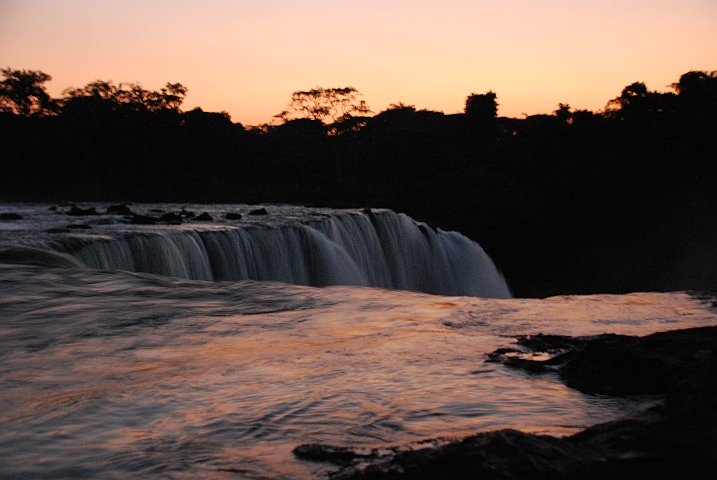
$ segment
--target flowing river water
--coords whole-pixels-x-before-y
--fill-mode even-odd
[[[0,224],[0,478],[126,478],[145,475],[160,478],[322,478],[332,466],[297,460],[290,451],[301,443],[318,443],[360,447],[414,443],[430,437],[459,437],[487,430],[509,427],[561,436],[635,411],[656,400],[651,398],[612,398],[582,394],[564,386],[554,375],[534,376],[486,361],[485,353],[513,344],[515,335],[542,333],[585,335],[609,332],[641,335],[670,329],[717,324],[717,316],[711,304],[685,292],[553,297],[545,299],[483,298],[464,293],[444,295],[359,285],[298,286],[269,279],[196,279],[136,270],[87,267],[99,245],[129,244],[123,258],[135,265],[169,265],[170,259],[140,264],[132,238],[171,237],[177,233],[220,231],[263,227],[216,222],[206,227],[186,222],[180,226],[131,226],[105,216],[75,218],[48,212],[48,206],[9,206],[2,211],[17,211],[24,219]],[[351,279],[393,282],[396,267],[415,273],[407,259],[401,268],[378,236],[388,273],[364,275],[360,260],[349,267]],[[493,265],[482,258],[457,261],[470,267],[442,272],[445,282]],[[303,268],[305,284],[318,277],[310,272],[317,264],[308,236],[301,237],[296,252],[314,256]],[[505,293],[498,273],[490,270],[485,278],[471,282],[489,293]],[[304,215],[299,221],[251,219],[276,230],[308,228]],[[480,256],[479,247],[448,237],[446,249]],[[316,228],[338,247],[324,246],[342,260],[339,246],[353,258],[350,248]],[[217,277],[216,258],[206,247],[208,272]],[[68,224],[90,224],[80,235]],[[438,283],[421,273],[429,291]],[[215,207],[210,213],[215,219],[228,206]],[[325,220],[345,214],[322,211]],[[438,241],[421,232],[435,251]],[[163,252],[161,241],[152,252]],[[191,267],[187,276],[203,270]]]

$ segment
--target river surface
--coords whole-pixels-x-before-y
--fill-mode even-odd
[[[212,281],[184,279],[150,273],[30,265],[0,262],[0,477],[5,478],[294,478],[325,478],[332,466],[297,460],[290,451],[301,443],[320,443],[354,447],[406,444],[436,437],[456,438],[482,431],[510,427],[532,432],[563,435],[637,411],[656,399],[642,398],[618,399],[582,394],[564,386],[554,375],[535,376],[486,361],[485,353],[514,344],[515,335],[540,333],[585,335],[609,332],[640,335],[672,329],[717,324],[717,315],[709,303],[684,292],[555,297],[544,299],[504,299],[438,295],[360,286],[311,287],[271,281]]]

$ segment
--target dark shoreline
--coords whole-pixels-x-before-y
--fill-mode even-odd
[[[717,141],[717,71],[689,71],[680,76],[668,92],[651,91],[640,80],[626,86],[599,111],[577,110],[561,102],[555,111],[518,118],[499,116],[500,92],[467,95],[462,113],[448,114],[399,103],[371,116],[360,109],[341,119],[280,117],[288,121],[247,128],[222,113],[180,109],[187,88],[171,83],[161,91],[147,91],[135,84],[132,96],[123,87],[101,80],[65,91],[61,98],[52,99],[42,86],[51,76],[39,71],[11,70],[8,66],[4,75],[24,81],[43,93],[44,104],[6,82],[5,111],[0,113],[0,141],[3,147],[0,193],[1,202],[33,201],[58,202],[282,203],[353,208],[389,208],[443,230],[457,231],[480,244],[505,277],[516,296],[537,298],[567,294],[624,293],[643,291],[713,290],[717,285]]]
[[[400,447],[375,448],[369,452],[323,445],[301,445],[293,451],[299,459],[332,463],[340,467],[329,476],[334,479],[431,479],[444,478],[517,479],[628,478],[632,479],[713,478],[717,467],[717,326],[661,332],[643,337],[609,334],[585,337],[542,335],[518,337],[519,349],[500,349],[488,355],[489,359],[537,375],[547,371],[557,371],[562,381],[581,392],[614,395],[662,395],[664,401],[631,417],[592,426],[572,436],[560,438],[544,435],[533,435],[509,429],[479,434],[448,443],[428,439],[422,448]],[[549,353],[551,358],[542,362],[530,359],[532,353]]]

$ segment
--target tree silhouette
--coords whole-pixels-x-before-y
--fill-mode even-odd
[[[634,82],[623,89],[620,96],[609,101],[606,108],[606,112],[617,114],[618,118],[622,117],[627,112],[644,109],[647,103],[648,91],[644,82]]]
[[[0,70],[5,79],[0,84],[0,111],[18,114],[23,116],[44,115],[56,112],[57,106],[45,89],[44,83],[51,80],[51,76],[41,71],[25,70],[13,70],[9,68]]]
[[[649,124],[648,119],[654,119],[669,113],[674,109],[675,94],[671,93],[662,93],[654,91],[649,91],[644,82],[635,82],[625,87],[622,91],[620,96],[609,101],[605,109],[605,116],[627,121],[636,122],[645,126]]]
[[[682,75],[677,83],[670,85],[677,93],[677,106],[680,128],[689,134],[691,139],[697,144],[707,144],[711,142],[715,145],[717,136],[717,71],[708,72],[700,71],[691,71]],[[717,151],[717,145],[713,147],[713,151]]]
[[[700,71],[691,71],[681,76],[679,82],[671,85],[678,95],[681,103],[689,116],[702,118],[707,116],[713,119],[717,116],[717,71],[708,72]]]
[[[497,103],[497,96],[494,92],[490,91],[485,94],[478,94],[472,93],[466,98],[465,105],[465,112],[466,116],[474,118],[492,119],[496,117],[498,104]]]
[[[497,102],[497,96],[492,90],[484,94],[478,94],[472,93],[466,98],[465,105],[465,124],[467,128],[466,136],[475,145],[482,144],[489,142],[496,132],[497,126],[496,120],[498,103]]]
[[[91,97],[103,100],[115,100],[119,89],[112,81],[107,81],[98,80],[88,83],[85,87],[79,88],[69,87],[62,92],[67,99],[71,99],[83,97]]]
[[[83,98],[92,98],[92,99],[112,102],[117,105],[124,105],[134,110],[151,112],[164,111],[178,111],[188,90],[180,83],[168,83],[159,91],[146,90],[138,83],[122,83],[116,85],[111,81],[96,80],[81,88],[72,87],[62,91],[66,102]]]
[[[679,82],[670,86],[675,89],[679,95],[704,95],[708,91],[707,96],[713,97],[709,99],[715,102],[714,94],[717,89],[717,71],[708,72],[700,71],[691,71],[681,75]]]
[[[558,103],[558,109],[553,112],[561,124],[562,123],[567,124],[572,122],[572,117],[571,108],[569,104]]]
[[[411,105],[405,104],[403,102],[400,102],[396,103],[392,103],[388,106],[386,110],[393,110],[410,109],[414,111],[415,111],[415,105]]]
[[[327,118],[334,122],[345,121],[357,114],[364,114],[373,113],[363,100],[358,101],[359,91],[353,87],[335,88],[328,88],[317,87],[307,91],[296,91],[292,93],[292,98],[287,110],[273,116],[286,122],[292,119],[293,114],[313,120],[317,120],[326,123]]]

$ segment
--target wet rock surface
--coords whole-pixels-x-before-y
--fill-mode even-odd
[[[106,211],[107,214],[123,215],[132,215],[133,213],[127,205],[123,204],[119,204],[115,205],[107,206]]]
[[[134,213],[129,220],[131,224],[138,225],[152,225],[156,224],[159,219],[156,217],[138,214]]]
[[[206,212],[203,212],[203,213],[196,217],[195,220],[198,221],[207,222],[211,222],[214,220],[213,217]]]
[[[545,335],[518,337],[518,348],[503,348],[488,355],[489,359],[537,375],[543,372],[557,372],[566,384],[583,392],[611,395],[662,395],[663,402],[632,417],[597,425],[569,437],[560,438],[543,435],[532,435],[509,429],[483,433],[452,442],[432,440],[416,446],[388,447],[365,450],[319,445],[302,445],[293,450],[297,458],[332,463],[340,467],[329,476],[333,479],[469,479],[572,479],[624,479],[714,478],[717,466],[717,327],[704,327],[658,333],[643,337],[608,334],[588,337],[572,337]]]
[[[523,349],[501,349],[488,355],[490,361],[499,361],[510,367],[524,369],[531,372],[558,371],[562,380],[570,387],[585,393],[612,395],[666,394],[696,373],[705,363],[711,362],[714,349],[717,345],[717,329],[713,327],[698,328],[657,333],[643,337],[610,334],[588,337],[569,337],[550,335],[542,335],[518,337],[518,343]],[[547,360],[533,360],[525,355],[546,354],[552,356]]]
[[[253,216],[260,215],[268,215],[268,212],[266,208],[262,207],[263,208],[255,209],[253,210],[248,213],[248,215],[255,215]]]
[[[183,220],[181,214],[175,213],[165,213],[160,217],[159,221],[171,225],[180,225]]]
[[[77,205],[72,205],[69,211],[66,212],[67,215],[74,216],[94,216],[99,215],[95,207],[92,207],[85,209],[75,206]]]

